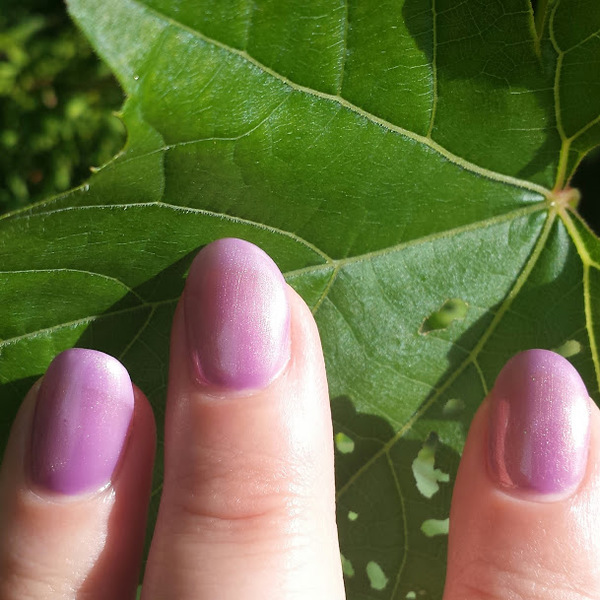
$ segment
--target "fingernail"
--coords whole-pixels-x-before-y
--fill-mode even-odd
[[[34,484],[62,494],[78,494],[100,489],[109,483],[124,446],[133,414],[134,402],[132,384],[127,371],[117,359],[97,351],[75,348],[59,354],[50,364],[39,389],[33,422],[31,456],[31,476]]]
[[[564,496],[576,489],[584,476],[587,462],[590,421],[588,392],[576,369],[562,356],[546,350],[528,350],[513,357],[500,372],[491,394],[492,404],[489,443],[490,470],[501,487],[539,495],[541,500],[549,500],[556,496]]]
[[[284,278],[273,260],[257,246],[239,239],[227,238],[212,242],[198,254],[191,267],[184,293],[184,312],[193,367],[200,382],[236,390],[264,387],[279,373],[288,360],[290,351],[290,315]]]

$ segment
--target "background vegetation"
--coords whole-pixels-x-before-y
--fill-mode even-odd
[[[29,203],[73,187],[89,177],[90,167],[100,165],[109,160],[123,145],[125,134],[123,123],[113,115],[122,105],[123,93],[105,65],[95,56],[89,44],[71,21],[61,0],[4,0],[0,12],[0,213],[19,208]]]

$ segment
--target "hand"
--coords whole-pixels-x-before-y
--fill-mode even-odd
[[[206,247],[195,259],[174,318],[165,424],[164,489],[143,583],[142,599],[268,600],[272,599],[343,600],[344,592],[335,520],[332,428],[324,366],[317,330],[308,308],[262,251],[241,240],[221,240]],[[155,427],[150,404],[117,360],[94,350],[73,349],[60,354],[27,396],[14,423],[0,475],[0,600],[133,599],[138,581],[155,449]],[[598,412],[575,370],[562,358],[546,351],[530,351],[510,360],[472,423],[454,491],[445,600],[516,599],[531,600],[600,598],[600,424]]]

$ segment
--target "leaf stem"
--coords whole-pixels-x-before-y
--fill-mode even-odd
[[[565,185],[567,170],[570,147],[571,143],[571,139],[567,139],[563,141],[560,152],[556,181],[553,190],[554,193],[563,189]]]

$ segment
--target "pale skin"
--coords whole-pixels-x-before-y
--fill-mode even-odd
[[[252,600],[278,599],[341,600],[345,597],[335,520],[332,426],[324,366],[318,333],[310,311],[298,295],[288,287],[291,316],[291,358],[269,386],[258,391],[210,393],[199,387],[191,374],[181,304],[176,312],[171,339],[171,355],[165,429],[165,475],[161,506],[143,583],[143,599]],[[138,581],[156,441],[155,423],[150,405],[141,391],[135,388],[135,408],[128,441],[110,485],[97,493],[74,496],[41,493],[30,486],[25,468],[38,384],[27,394],[13,427],[0,477],[0,600],[133,599]],[[586,474],[578,488],[567,497],[550,502],[538,502],[501,490],[490,476],[484,458],[489,402],[485,400],[473,420],[457,478],[451,510],[448,571],[444,600],[600,600],[600,416],[591,400],[590,448]]]

